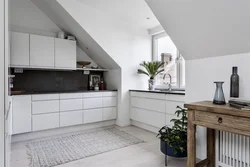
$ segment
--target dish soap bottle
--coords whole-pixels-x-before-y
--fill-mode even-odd
[[[237,67],[233,67],[232,70],[232,72],[230,84],[230,97],[238,98],[239,96],[239,80],[238,69]]]

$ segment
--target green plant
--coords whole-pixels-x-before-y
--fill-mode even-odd
[[[169,146],[174,148],[174,154],[176,154],[179,152],[183,153],[184,152],[187,150],[187,109],[177,106],[177,109],[175,113],[176,114],[178,119],[173,119],[170,121],[174,123],[175,124],[171,127],[173,128],[170,128],[167,126],[162,127],[159,131],[158,135],[156,136],[158,137],[163,141],[165,141]]]
[[[165,63],[160,61],[156,61],[148,62],[144,61],[139,65],[145,68],[145,70],[141,69],[138,69],[137,73],[140,74],[144,74],[150,77],[150,79],[155,79],[156,76],[160,73],[164,71],[164,67],[163,69]]]

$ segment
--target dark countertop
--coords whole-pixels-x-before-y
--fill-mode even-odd
[[[181,95],[185,95],[185,90],[172,90],[171,92],[167,91],[155,90],[150,91],[152,90],[143,90],[137,89],[139,90],[135,89],[137,90],[131,90],[129,91],[138,92],[142,92],[153,93],[168,94]]]
[[[118,91],[116,90],[101,90],[97,91],[93,90],[76,90],[66,91],[68,90],[64,91],[63,90],[61,91],[24,91],[20,93],[11,93],[11,95],[29,95],[44,94],[55,94],[70,93],[84,93],[99,92],[103,92]]]

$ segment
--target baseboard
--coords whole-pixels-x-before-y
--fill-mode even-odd
[[[133,120],[131,121],[132,125],[133,125],[140,128],[147,130],[154,133],[158,133],[158,132],[160,128],[159,128],[145,124],[144,123]]]
[[[31,140],[39,138],[47,137],[51,136],[58,135],[66,133],[76,132],[79,131],[86,130],[103,127],[114,125],[115,125],[115,120],[110,120],[112,121],[106,121],[95,123],[86,124],[82,125],[66,127],[54,129],[47,130],[35,132],[26,133],[22,134],[13,135],[12,138],[12,143],[24,141]]]

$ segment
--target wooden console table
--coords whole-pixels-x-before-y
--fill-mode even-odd
[[[240,110],[233,108],[228,105],[215,105],[209,101],[205,101],[201,102],[193,103],[189,104],[185,104],[184,107],[188,109],[188,144],[187,148],[188,152],[188,162],[187,167],[200,167],[204,166],[211,167],[215,167],[215,130],[219,130],[229,132],[246,136],[250,136],[250,111]],[[196,125],[207,127],[207,158],[196,164]]]

